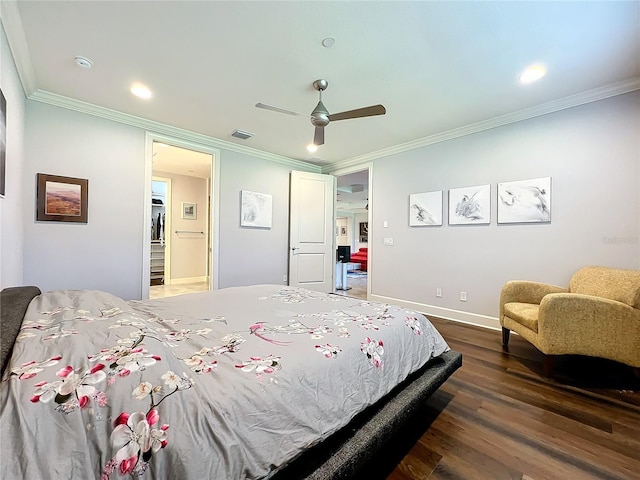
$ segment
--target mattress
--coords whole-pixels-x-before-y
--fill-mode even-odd
[[[333,435],[434,358],[450,350],[443,338],[423,315],[398,307],[275,285],[232,288],[155,300],[127,302],[107,293],[95,291],[53,291],[38,296],[30,303],[0,388],[1,478],[116,478],[132,475],[142,478],[218,479],[271,478],[303,454]]]

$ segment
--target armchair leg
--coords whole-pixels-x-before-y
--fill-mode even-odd
[[[510,330],[504,327],[502,327],[502,342],[503,348],[507,349],[508,347],[510,336]]]
[[[554,355],[549,355],[543,354],[543,375],[550,378],[553,377],[554,373]]]

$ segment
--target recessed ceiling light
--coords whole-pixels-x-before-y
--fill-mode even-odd
[[[311,153],[315,153],[317,151],[318,147],[318,146],[312,143],[307,146],[307,151]]]
[[[132,94],[140,98],[147,99],[151,98],[152,94],[150,90],[145,85],[141,84],[138,83],[133,85],[130,90]]]
[[[521,74],[519,78],[521,83],[526,84],[532,83],[540,79],[545,76],[546,70],[544,66],[540,65],[534,65],[529,67]]]
[[[90,69],[92,66],[92,62],[88,59],[85,57],[80,56],[76,56],[74,60],[77,65],[83,68],[85,68]]]

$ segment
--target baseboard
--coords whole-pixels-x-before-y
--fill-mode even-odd
[[[197,277],[192,277],[172,278],[170,282],[171,284],[172,285],[183,284],[208,282],[208,276],[199,276]]]
[[[410,309],[428,315],[432,315],[441,318],[468,324],[497,330],[501,329],[498,318],[467,312],[425,304],[397,299],[373,294],[369,294],[369,300],[383,303],[387,303]]]

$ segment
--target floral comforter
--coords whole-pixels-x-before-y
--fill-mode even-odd
[[[128,302],[101,291],[54,291],[36,297],[29,306],[9,365],[0,386],[0,478],[7,479],[245,479],[266,478],[307,449],[339,429],[433,357],[449,349],[444,340],[424,316],[401,308],[282,286],[266,285],[226,289],[163,299]]]

